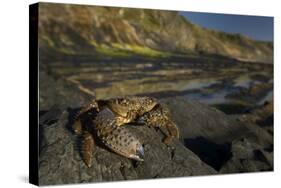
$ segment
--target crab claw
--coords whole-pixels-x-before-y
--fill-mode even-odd
[[[130,158],[134,159],[138,161],[144,161],[144,150],[143,146],[140,145],[136,150],[136,154],[132,154],[131,153]]]
[[[102,141],[108,148],[121,155],[127,158],[133,159],[139,161],[143,161],[144,153],[144,149],[141,142],[139,140],[130,130],[126,127],[121,126],[121,127],[116,126],[116,128],[111,130],[110,134],[105,134],[100,136],[100,137]]]

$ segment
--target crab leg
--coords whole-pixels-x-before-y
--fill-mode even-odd
[[[79,111],[75,117],[74,122],[72,126],[73,131],[78,135],[81,135],[82,133],[82,126],[80,118],[83,114],[89,111],[94,108],[98,109],[98,105],[96,101],[97,100],[94,100],[92,101],[85,106]]]
[[[81,145],[81,154],[84,161],[88,168],[90,168],[92,165],[93,152],[95,145],[94,139],[93,138],[91,134],[87,132],[82,135],[82,140],[83,138]]]
[[[140,118],[136,121],[139,123],[143,123],[148,126],[151,127],[160,128],[161,132],[163,132],[166,136],[163,141],[167,145],[171,143],[171,141],[175,138],[179,138],[179,131],[177,125],[171,120],[171,116],[167,108],[164,107],[159,105],[159,106],[151,111],[150,111],[145,114]]]
[[[155,122],[147,124],[147,126],[153,127],[156,128],[160,128],[161,132],[165,135],[165,137],[163,141],[166,145],[169,145],[172,141],[175,138],[179,139],[179,132],[178,128],[175,123],[174,123],[170,120],[164,120],[166,121],[158,122],[160,123]],[[165,128],[167,129],[162,129]]]
[[[81,120],[80,119],[76,119],[73,125],[72,124],[72,128],[75,134],[76,133],[77,135],[81,135],[82,133],[82,127]]]
[[[169,119],[165,125],[169,133],[168,136],[167,134],[163,142],[166,144],[170,144],[173,139],[175,138],[179,139],[179,131],[177,126],[171,121]]]
[[[91,110],[91,109],[95,109],[94,108],[98,110],[99,108],[98,109],[98,104],[96,100],[92,100],[92,101],[88,103],[88,104],[83,107],[82,108],[78,113],[76,116],[75,120],[79,119],[81,115]]]

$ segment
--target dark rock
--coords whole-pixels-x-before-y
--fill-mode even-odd
[[[203,161],[214,168],[215,170],[219,170],[225,163],[227,161],[232,157],[231,148],[231,144],[229,143],[221,144],[217,144],[206,139],[202,137],[196,137],[198,138],[190,139],[185,139],[184,142],[186,147],[190,149],[198,155],[202,161]]]
[[[90,95],[80,91],[77,89],[78,87],[72,83],[63,79],[56,79],[56,77],[52,75],[52,76],[46,71],[40,71],[39,76],[39,101],[40,111],[42,112],[48,110],[50,110],[50,108],[55,108],[64,109],[68,107],[79,107],[83,105],[91,99],[94,97]],[[39,69],[43,70],[43,68]]]
[[[92,182],[108,181],[127,180],[155,178],[173,177],[199,175],[216,174],[217,172],[212,168],[200,160],[200,158],[188,149],[179,141],[174,141],[170,147],[162,143],[163,136],[160,131],[143,126],[128,126],[139,138],[144,143],[145,153],[144,162],[136,162],[121,156],[110,151],[106,148],[102,146],[97,146],[94,155],[93,166],[88,169],[80,157],[78,143],[78,137],[71,132],[67,127],[69,123],[69,112],[63,111],[59,116],[58,120],[54,122],[40,125],[41,135],[40,139],[42,139],[40,147],[39,172],[39,178],[40,185],[61,184],[71,183]],[[45,114],[52,114],[52,110]]]
[[[230,173],[264,171],[273,169],[273,134],[268,133],[268,128],[272,128],[272,126],[258,126],[256,121],[248,121],[252,116],[246,116],[246,120],[241,117],[245,115],[233,116],[227,115],[215,108],[193,101],[186,100],[184,97],[177,97],[161,99],[160,102],[166,104],[171,111],[173,119],[180,129],[180,141],[174,141],[170,148],[162,143],[163,136],[161,132],[154,129],[142,126],[128,126],[139,138],[144,143],[145,153],[145,162],[136,162],[121,156],[110,151],[101,145],[97,145],[94,155],[92,168],[87,168],[81,158],[79,150],[79,139],[69,128],[76,113],[78,108],[91,99],[90,96],[78,90],[76,86],[64,80],[49,77],[47,73],[41,72],[39,78],[45,81],[40,84],[40,98],[40,135],[39,178],[40,185],[93,182],[127,180],[202,175],[206,175],[220,173]],[[264,118],[271,117],[272,112],[271,107],[267,105],[266,112],[255,111],[253,114],[263,114]],[[267,120],[267,124],[272,122]]]
[[[245,172],[249,172],[268,171],[273,170],[273,153],[269,152],[264,149],[262,149],[262,146],[250,140],[246,139],[242,139],[240,140],[235,140],[232,144],[232,149],[233,157],[220,169],[220,173],[232,173]]]
[[[40,161],[39,165],[40,185],[108,181],[127,180],[201,175],[216,174],[218,169],[220,173],[252,172],[269,170],[273,170],[273,144],[272,135],[268,134],[264,129],[254,124],[246,124],[215,109],[199,103],[186,100],[179,97],[177,98],[171,98],[160,100],[164,103],[171,109],[173,118],[180,128],[181,140],[185,140],[185,142],[175,141],[168,147],[162,143],[163,136],[161,132],[154,129],[143,126],[128,126],[127,128],[134,132],[144,144],[145,154],[145,162],[136,162],[121,156],[110,151],[106,148],[100,145],[96,148],[93,161],[93,166],[88,169],[81,159],[78,143],[80,139],[67,128],[71,122],[71,117],[75,114],[73,109],[59,111],[54,108],[40,116],[41,123],[40,128]],[[54,109],[57,114],[54,116]],[[48,121],[48,117],[53,121]]]
[[[221,173],[255,172],[258,171],[273,170],[273,134],[269,134],[268,130],[261,127],[254,122],[248,120],[250,116],[256,117],[258,113],[261,116],[268,117],[273,112],[271,104],[267,104],[262,109],[253,111],[251,115],[241,115],[247,117],[245,121],[241,116],[234,116],[226,115],[216,109],[194,101],[189,101],[183,98],[175,97],[173,98],[163,99],[162,102],[166,103],[171,110],[173,119],[179,127],[183,143],[191,150],[200,157],[200,159],[208,164]],[[262,118],[254,118],[259,120]]]
[[[161,102],[165,102],[171,111],[173,119],[179,127],[181,133],[182,139],[188,139],[193,138],[202,137],[212,142],[219,144],[223,144],[231,141],[240,136],[245,132],[249,131],[247,127],[242,123],[226,115],[222,112],[216,109],[204,104],[194,101],[190,101],[182,97],[174,97],[161,100]]]
[[[247,172],[266,171],[273,170],[273,113],[273,102],[270,102],[256,108],[249,110],[248,114],[240,115],[235,117],[245,124],[249,130],[245,135],[240,138],[235,139],[232,143],[232,151],[233,155],[232,159],[228,161],[220,171],[220,173],[228,173]]]

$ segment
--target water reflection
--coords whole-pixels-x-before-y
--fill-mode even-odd
[[[238,103],[247,103],[247,96],[255,98],[254,103],[260,104],[273,98],[272,89],[260,92],[263,96],[254,96],[250,95],[251,88],[262,83],[273,85],[273,66],[241,63],[225,63],[179,62],[105,62],[95,63],[91,62],[75,64],[60,62],[50,66],[53,73],[64,77],[70,80],[74,80],[90,90],[94,90],[97,99],[103,99],[128,95],[153,95],[159,97],[183,95],[190,100],[200,101],[207,104]]]

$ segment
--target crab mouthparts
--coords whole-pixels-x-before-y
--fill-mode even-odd
[[[143,117],[139,117],[141,118],[137,119],[136,123],[140,125],[145,125],[146,122],[144,118]]]

